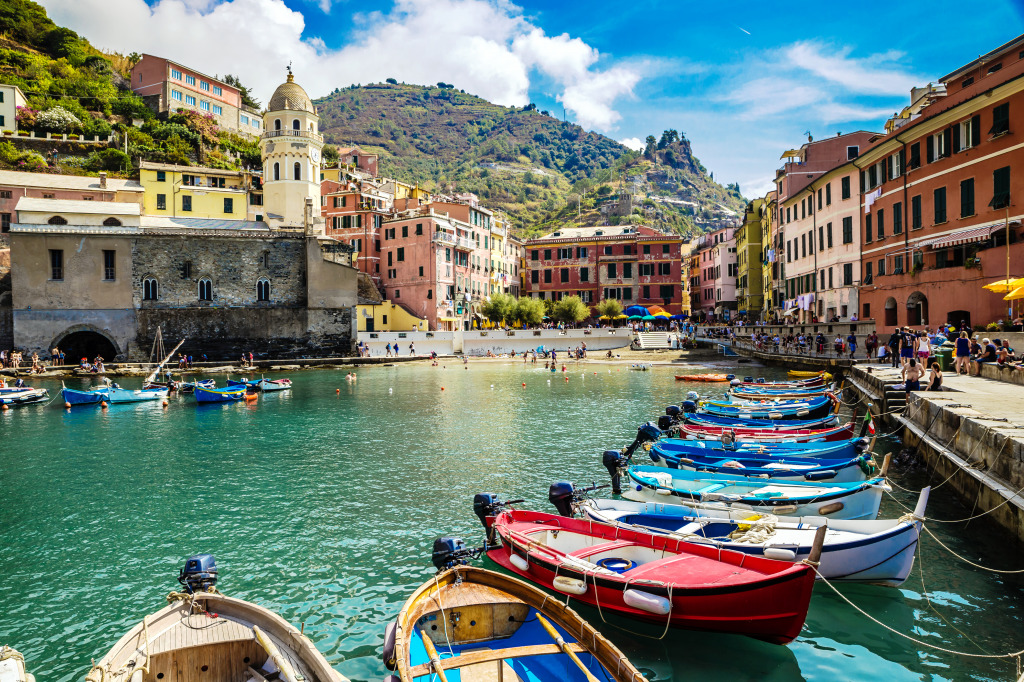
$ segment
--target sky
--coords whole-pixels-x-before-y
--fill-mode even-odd
[[[944,0],[927,2],[791,3],[571,0],[380,0],[371,3],[348,0],[39,0],[56,23],[73,29],[104,50],[157,54],[211,75],[237,74],[264,104],[292,64],[297,80],[314,99],[341,87],[396,78],[401,82],[431,84],[443,81],[499,104],[518,107],[533,101],[540,108],[635,147],[647,137],[672,128],[689,138],[695,154],[720,183],[737,183],[749,199],[768,191],[782,152],[806,141],[857,130],[881,131],[885,119],[909,103],[909,88],[929,83],[1024,32],[1024,0],[995,0],[980,7]]]

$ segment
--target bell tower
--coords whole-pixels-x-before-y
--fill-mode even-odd
[[[304,89],[296,83],[289,65],[287,80],[276,89],[263,116],[263,133],[260,139],[264,178],[264,218],[272,229],[302,230],[309,235],[324,235],[323,220],[320,216],[320,176],[323,142],[323,137],[318,131],[319,118],[311,101]],[[312,209],[308,208],[312,199]]]

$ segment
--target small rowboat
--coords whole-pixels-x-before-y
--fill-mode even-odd
[[[820,396],[835,390],[834,384],[808,388],[780,389],[769,389],[738,387],[734,387],[729,391],[729,395],[736,399],[757,400],[796,399],[803,399]]]
[[[264,378],[257,382],[256,386],[260,391],[267,392],[271,392],[289,390],[292,388],[292,380],[285,378],[273,380],[268,380]]]
[[[48,399],[48,393],[47,389],[41,388],[33,388],[25,387],[23,390],[5,393],[0,396],[0,406],[13,407],[19,407],[42,402]]]
[[[651,466],[631,466],[626,470],[632,486],[623,493],[626,498],[635,501],[646,502],[740,508],[762,513],[791,516],[826,516],[839,519],[873,519],[877,517],[883,491],[891,490],[882,476],[865,481],[844,483],[796,481],[776,481],[738,475],[714,474],[668,469]]]
[[[186,591],[170,593],[166,607],[146,616],[123,636],[89,671],[85,682],[154,682],[161,680],[192,682],[200,680],[265,682],[269,680],[319,682],[349,682],[335,671],[307,637],[277,614],[256,604],[223,595],[215,590],[216,566],[211,555],[197,555],[188,559],[179,579]]]
[[[815,576],[809,565],[781,562],[691,543],[684,539],[537,512],[506,510],[493,519],[493,527],[503,543],[487,555],[503,567],[539,585],[619,615],[671,627],[741,634],[781,644],[794,640],[805,619]]]
[[[204,380],[197,380],[189,382],[184,382],[180,384],[180,389],[182,393],[193,393],[196,387],[199,387],[207,389],[211,389],[216,388],[216,382],[212,379],[206,379]]]
[[[826,372],[804,371],[798,370],[788,370],[787,375],[792,378],[805,379],[812,379],[821,378],[826,381],[831,380],[832,376],[830,373]]]
[[[169,393],[169,388],[146,388],[138,390],[120,388],[115,384],[108,388],[108,399],[110,403],[129,403],[159,400],[167,397]]]
[[[98,404],[108,400],[108,386],[99,387],[85,391],[70,389],[65,386],[62,389],[62,397],[65,403],[73,406],[82,405]]]
[[[804,457],[781,454],[754,455],[746,453],[735,453],[731,457],[728,450],[708,450],[706,454],[697,452],[668,454],[653,447],[649,453],[654,464],[672,469],[700,472],[711,475],[720,474],[738,475],[785,481],[827,481],[831,483],[864,481],[874,470],[870,458],[862,455],[842,458],[818,457]]]
[[[786,431],[774,431],[769,429],[747,428],[739,428],[683,423],[675,426],[682,439],[719,440],[727,433],[733,441],[743,442],[747,441],[764,442],[818,442],[844,440],[853,436],[856,426],[855,422],[850,422],[844,425],[823,429],[797,429]]]
[[[832,581],[861,582],[895,587],[903,583],[912,569],[930,488],[925,488],[921,493],[914,512],[898,519],[882,520],[839,520],[817,516],[780,519],[776,517],[754,515],[744,512],[729,519],[702,516],[701,511],[683,506],[602,499],[588,499],[576,505],[580,515],[598,522],[632,528],[641,527],[652,533],[686,537],[688,541],[784,561],[806,560],[811,550],[817,527],[827,525],[818,571],[822,577]]]
[[[400,682],[439,680],[507,680],[559,681],[564,680],[614,680],[618,682],[644,682],[645,678],[615,646],[568,606],[521,580],[493,571],[457,564],[424,583],[407,600],[396,621],[386,629],[384,654],[385,666],[396,671]]]
[[[238,401],[243,399],[247,390],[245,386],[230,386],[223,388],[206,389],[200,386],[196,386],[193,393],[195,400],[199,403],[213,403]]]
[[[725,382],[730,381],[735,377],[734,375],[718,374],[701,374],[697,375],[675,375],[675,379],[681,381],[708,382]]]
[[[743,428],[760,429],[768,431],[785,431],[809,429],[820,429],[837,425],[838,419],[834,414],[814,419],[792,419],[740,418],[720,416],[703,412],[701,413],[686,413],[684,418],[688,423],[700,425],[734,428]]]
[[[739,403],[711,401],[700,402],[700,408],[703,413],[723,417],[750,419],[783,420],[801,419],[805,420],[828,417],[837,409],[839,403],[832,394],[803,400]]]
[[[18,650],[6,645],[0,645],[0,682],[35,682],[35,677],[31,673],[27,672],[24,657]]]

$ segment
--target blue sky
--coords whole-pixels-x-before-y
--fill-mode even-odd
[[[712,3],[596,0],[565,2],[489,0],[401,0],[367,3],[344,0],[40,0],[57,22],[80,32],[101,48],[164,55],[212,74],[236,73],[265,101],[292,60],[298,81],[316,98],[337,87],[392,78],[413,83],[448,82],[502,105],[521,105],[531,101],[546,109],[619,140],[639,140],[670,127],[687,135],[697,156],[720,182],[738,182],[748,198],[768,190],[782,151],[805,142],[807,131],[817,138],[860,129],[880,130],[885,118],[907,103],[910,87],[930,82],[1024,32],[1024,1],[968,4],[938,0],[927,3]]]

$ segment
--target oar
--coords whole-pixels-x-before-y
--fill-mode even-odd
[[[424,630],[420,631],[423,643],[435,673],[437,674],[441,682],[448,682],[440,661],[439,656],[432,641],[428,636]]]
[[[288,659],[284,657],[276,645],[259,626],[253,625],[253,632],[258,642],[277,666],[280,672],[281,678],[287,682],[301,682],[302,678],[294,669]]]
[[[566,654],[584,674],[589,682],[598,682],[597,678],[589,671],[576,654],[568,646],[551,623],[538,612],[537,618],[547,633],[555,642],[562,652]]]

